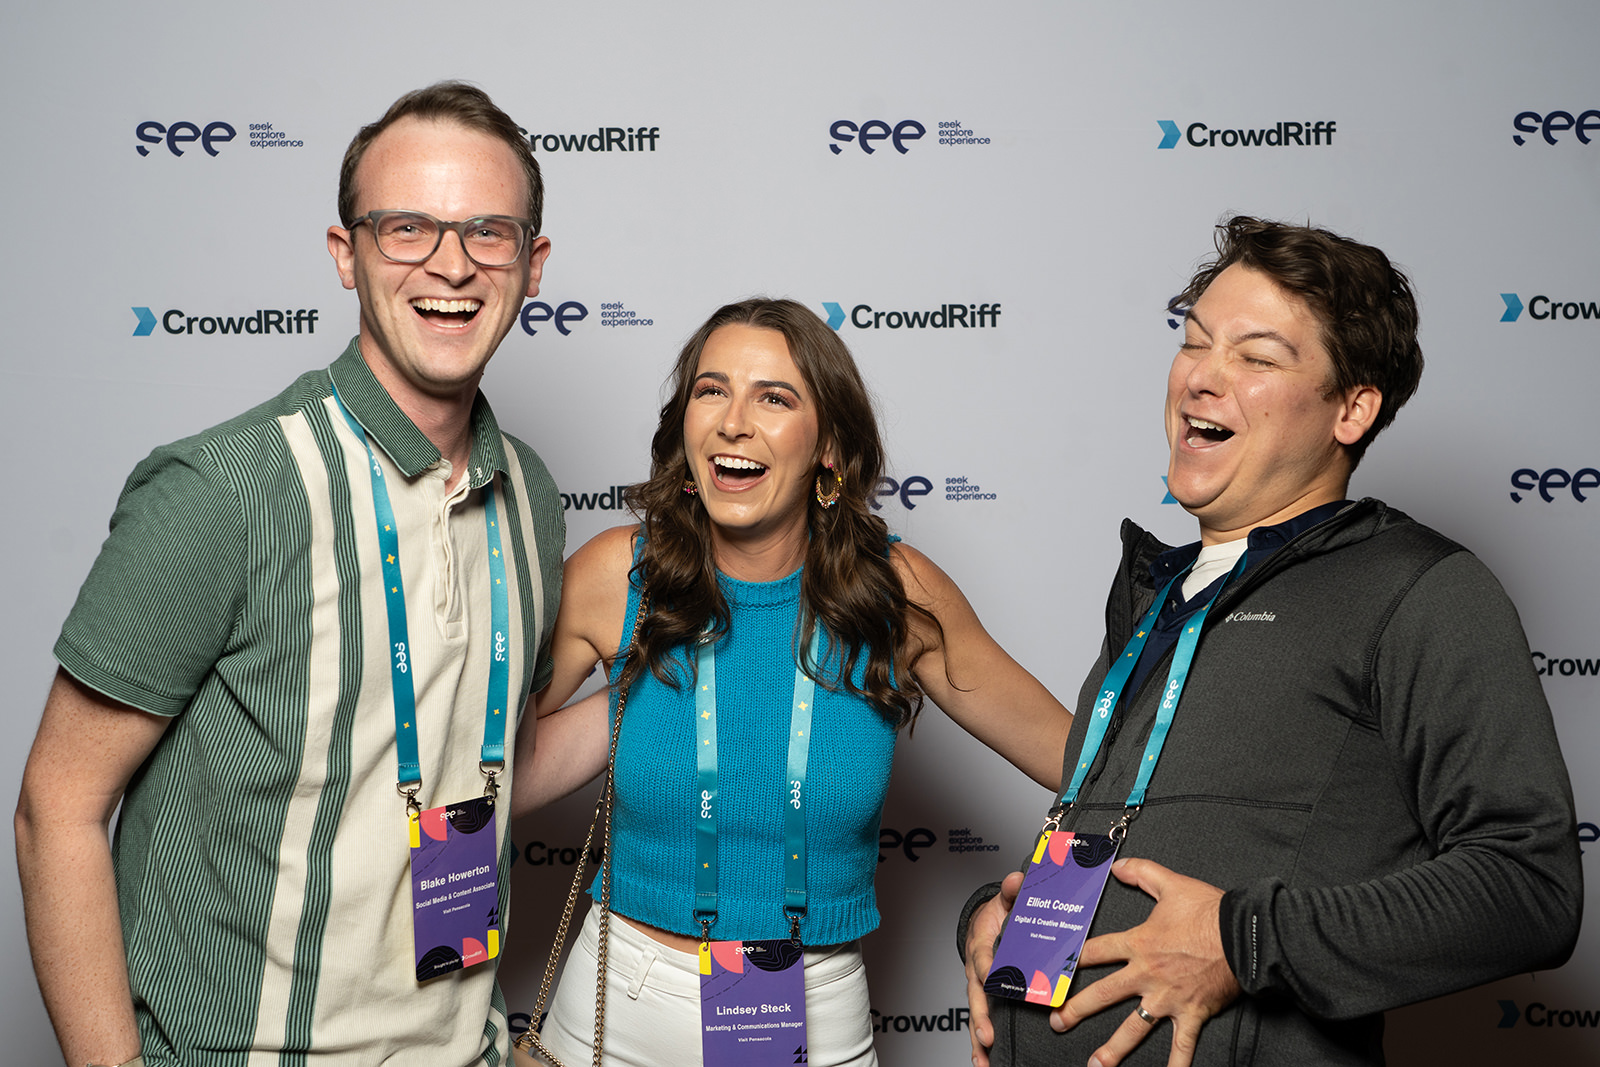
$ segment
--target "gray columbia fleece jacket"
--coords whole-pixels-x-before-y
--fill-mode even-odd
[[[1561,965],[1575,945],[1583,899],[1572,795],[1550,715],[1516,611],[1488,569],[1461,547],[1376,500],[1365,499],[1297,537],[1228,586],[1213,609],[1145,805],[1121,849],[1227,890],[1220,914],[1224,949],[1244,994],[1203,1029],[1194,1065],[1381,1065],[1382,1011],[1516,973]],[[1118,710],[1077,805],[1061,828],[1105,833],[1123,812],[1165,682],[1167,659]],[[991,997],[996,1033],[994,1067],[1080,1066],[1135,1009],[1130,999],[1057,1036],[1037,1006]],[[1123,559],[1107,603],[1107,640],[1079,695],[1065,770],[1076,761],[1100,681],[1155,595],[1149,563],[1168,547],[1125,520]],[[1153,901],[1112,878],[1090,933],[1128,929],[1147,917]],[[1172,1028],[1163,1024],[1124,1062],[1130,1067],[1166,1064]],[[972,907],[996,892],[991,885],[977,892],[962,915],[959,945]],[[1072,992],[1113,969],[1080,970]]]

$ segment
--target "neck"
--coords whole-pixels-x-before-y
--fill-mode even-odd
[[[1203,548],[1245,538],[1256,528],[1279,525],[1322,505],[1345,499],[1349,483],[1345,482],[1338,485],[1302,495],[1271,514],[1244,525],[1228,529],[1219,529],[1211,525],[1202,517],[1200,521],[1200,538]]]
[[[1211,529],[1202,524],[1200,528],[1200,542],[1203,548],[1245,538],[1256,526],[1251,526],[1235,531],[1219,531]]]
[[[797,530],[787,531],[774,535],[741,536],[713,528],[712,535],[714,560],[719,571],[728,576],[743,581],[771,581],[788,576],[804,563],[808,538],[803,522]]]

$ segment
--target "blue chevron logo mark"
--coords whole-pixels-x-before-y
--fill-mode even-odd
[[[157,319],[148,307],[131,307],[138,320],[138,325],[132,334],[136,337],[150,336],[156,325]]]
[[[1178,502],[1167,487],[1168,480],[1168,476],[1162,476],[1163,485],[1166,490],[1162,504],[1177,504]]]
[[[1515,322],[1519,318],[1524,306],[1518,295],[1514,293],[1501,293],[1501,298],[1505,304],[1505,310],[1499,321],[1504,322]]]
[[[1158,149],[1173,149],[1179,140],[1181,135],[1178,125],[1170,120],[1157,120],[1163,132],[1163,136]]]
[[[1512,1028],[1520,1018],[1521,1014],[1515,1003],[1508,1000],[1498,1000],[1498,1004],[1502,1012],[1502,1016],[1496,1028]]]
[[[830,329],[837,331],[839,330],[846,316],[839,303],[833,302],[823,302],[823,306],[827,313],[826,322]]]

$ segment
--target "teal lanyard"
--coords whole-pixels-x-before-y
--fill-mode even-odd
[[[411,674],[413,668],[396,522],[382,471],[363,427],[344,405],[335,386],[333,396],[348,425],[367,450],[381,560],[390,642],[390,659],[398,767],[398,787],[410,808],[419,807],[415,798],[422,785],[417,739],[415,694]],[[491,590],[491,618],[493,634],[480,769],[488,775],[488,795],[495,795],[495,765],[503,766],[505,726],[509,692],[509,659],[508,655],[509,601],[493,483],[484,487],[484,497]]]
[[[1077,765],[1067,788],[1059,800],[1054,820],[1059,824],[1059,814],[1074,803],[1108,731],[1111,716],[1147,642],[1160,611],[1174,585],[1189,572],[1186,568],[1161,589],[1119,657],[1108,672],[1094,706]],[[1206,618],[1224,588],[1243,568],[1246,556],[1242,554],[1212,598],[1191,617],[1177,641],[1162,700],[1141,760],[1138,775],[1125,805],[1131,812],[1119,825],[1125,834],[1127,824],[1144,802],[1148,785],[1158,762],[1187,679]]]
[[[717,852],[718,799],[717,692],[714,639],[709,634],[702,638],[696,653],[697,686],[695,700],[699,800],[696,824],[696,886],[695,919],[701,926],[703,940],[710,940],[710,927],[716,920],[718,893]],[[785,887],[784,914],[790,920],[790,938],[799,941],[798,925],[807,908],[806,873],[805,788],[808,764],[815,682],[804,670],[804,663],[796,663],[788,745],[785,814]],[[818,622],[814,627],[807,659],[820,670],[821,626]]]

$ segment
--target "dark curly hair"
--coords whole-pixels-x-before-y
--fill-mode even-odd
[[[650,478],[625,490],[625,501],[644,526],[644,543],[632,580],[646,586],[652,609],[634,638],[641,655],[631,658],[620,681],[628,685],[647,667],[667,685],[681,684],[671,660],[675,651],[695,641],[710,622],[714,634],[727,632],[730,612],[718,586],[707,512],[697,498],[686,495],[682,486],[690,474],[685,452],[683,423],[703,348],[715,330],[734,323],[780,332],[816,405],[820,448],[830,441],[841,490],[836,504],[827,510],[813,503],[808,510],[809,536],[801,585],[802,608],[795,638],[796,653],[808,647],[814,627],[821,624],[828,639],[839,643],[841,667],[838,678],[817,678],[827,686],[849,690],[872,704],[884,718],[898,726],[913,723],[925,695],[910,670],[924,649],[915,646],[907,622],[916,614],[940,628],[933,615],[910,601],[888,555],[888,528],[873,512],[868,501],[882,474],[884,455],[873,406],[851,354],[838,335],[802,304],[786,299],[754,298],[719,308],[684,345],[670,379],[671,394],[662,407],[653,440]],[[853,678],[864,659],[861,686]]]
[[[1329,397],[1358,386],[1372,386],[1381,392],[1381,405],[1373,425],[1360,441],[1346,447],[1353,471],[1369,445],[1417,390],[1424,359],[1417,338],[1419,315],[1412,287],[1406,275],[1379,249],[1309,225],[1275,222],[1239,215],[1216,227],[1217,258],[1201,265],[1183,292],[1173,299],[1168,309],[1177,313],[1193,306],[1211,283],[1230,266],[1237,264],[1265,273],[1286,290],[1303,298],[1321,324],[1322,340],[1335,370],[1326,392]]]

